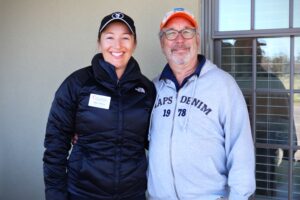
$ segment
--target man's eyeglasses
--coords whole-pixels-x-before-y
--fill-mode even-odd
[[[175,40],[178,36],[180,33],[181,35],[184,39],[190,39],[194,37],[196,33],[196,29],[192,28],[185,28],[187,29],[183,29],[179,31],[174,29],[170,29],[162,31],[161,32],[161,37],[164,33],[166,37],[169,40]]]

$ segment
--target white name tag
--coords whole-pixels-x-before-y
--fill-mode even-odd
[[[111,97],[101,95],[91,94],[90,95],[89,101],[88,105],[92,107],[95,107],[105,109],[109,109],[111,98]]]

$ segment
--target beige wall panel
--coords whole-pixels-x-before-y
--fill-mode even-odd
[[[160,72],[166,62],[161,53],[158,38],[158,27],[164,13],[174,7],[184,7],[192,11],[199,19],[199,1],[193,0],[112,0],[106,1],[100,0],[0,0],[0,88],[1,93],[0,104],[0,199],[11,200],[27,199],[34,200],[44,200],[44,189],[42,171],[43,142],[46,122],[51,102],[55,91],[64,78],[75,70],[89,65],[92,57],[97,52],[96,41],[98,27],[103,16],[114,11],[122,11],[134,18],[136,24],[138,37],[138,47],[134,55],[139,62],[143,72],[151,79]]]

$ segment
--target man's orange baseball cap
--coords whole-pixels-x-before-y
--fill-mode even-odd
[[[168,22],[170,20],[175,17],[181,17],[186,19],[191,22],[192,25],[196,28],[198,28],[198,24],[193,14],[192,14],[188,11],[183,8],[175,8],[170,11],[166,13],[160,25],[160,30],[162,30]]]

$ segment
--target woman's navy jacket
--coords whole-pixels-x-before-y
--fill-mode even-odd
[[[147,162],[144,149],[147,145],[147,136],[150,116],[155,97],[155,89],[153,84],[145,77],[141,73],[137,62],[131,58],[122,77],[118,80],[113,66],[103,60],[102,54],[96,54],[92,61],[92,66],[81,69],[70,75],[61,85],[55,94],[48,120],[44,145],[46,149],[44,153],[44,175],[46,196],[46,200],[65,200],[69,199],[76,200],[112,200],[116,199],[137,200],[145,199]],[[78,140],[69,154],[71,147],[71,141],[75,133],[78,134]]]

